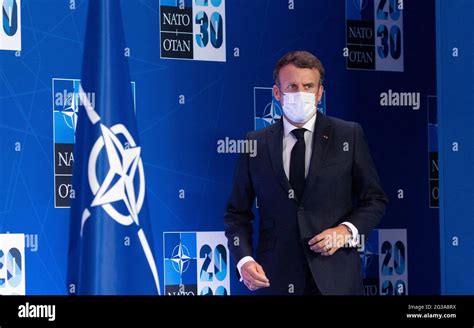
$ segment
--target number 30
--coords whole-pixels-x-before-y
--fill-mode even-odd
[[[222,17],[218,12],[214,12],[209,18],[205,11],[199,11],[195,17],[195,23],[200,26],[200,34],[196,34],[196,41],[199,47],[204,48],[208,45],[210,39],[212,45],[215,49],[220,48],[223,42],[223,21]],[[208,6],[208,0],[196,0],[196,4],[200,6]],[[221,4],[221,0],[211,0],[212,5],[217,7]]]

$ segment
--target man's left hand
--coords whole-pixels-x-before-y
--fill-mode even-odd
[[[311,250],[324,256],[329,256],[334,254],[339,248],[343,247],[346,243],[352,236],[350,230],[344,225],[339,225],[339,226],[325,230],[319,234],[310,239],[308,243]]]

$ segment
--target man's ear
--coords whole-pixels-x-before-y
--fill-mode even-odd
[[[321,84],[318,89],[317,97],[316,101],[317,99],[317,102],[318,104],[321,99],[323,94],[324,89],[322,84]]]
[[[273,87],[273,94],[275,98],[279,101],[281,101],[282,96],[279,88],[276,84]]]

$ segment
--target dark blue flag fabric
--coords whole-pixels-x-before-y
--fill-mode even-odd
[[[80,104],[77,123],[73,185],[75,197],[72,202],[71,209],[68,279],[69,294],[102,295],[129,295],[160,294],[159,279],[153,248],[146,198],[145,177],[135,117],[134,96],[125,50],[126,46],[120,4],[118,0],[95,0],[89,2],[88,15],[81,83],[78,100]]]

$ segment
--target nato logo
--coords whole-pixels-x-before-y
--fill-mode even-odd
[[[21,51],[21,5],[20,0],[3,0],[1,11],[2,11],[1,16],[0,43],[0,50],[12,50]]]
[[[75,144],[75,132],[77,125],[77,121],[79,105],[79,94],[80,80],[76,79],[53,79],[53,110],[54,138],[54,142],[58,144]]]
[[[77,123],[79,104],[79,96],[80,80],[76,79],[53,79],[52,91],[53,93],[53,131],[54,153],[54,162],[55,208],[66,208],[70,206],[70,199],[75,197],[75,193],[72,184],[72,175],[73,171],[75,134]]]
[[[369,20],[373,19],[374,5],[374,0],[347,0],[346,5],[346,18],[354,20]]]
[[[254,89],[254,116],[255,130],[263,129],[273,124],[283,117],[283,113],[280,102],[273,96],[272,88],[256,87]]]
[[[272,88],[264,87],[254,87],[254,129],[259,130],[267,127],[275,123],[282,118],[283,114],[281,103],[274,97],[273,93]],[[320,101],[317,106],[318,111],[324,114],[326,113],[326,99],[325,92],[324,90]]]
[[[346,46],[344,53],[348,69],[357,69],[387,71],[397,71],[402,72],[404,68],[403,43],[403,2],[399,1],[377,0],[346,0]]]
[[[365,238],[365,244],[360,253],[363,281],[366,295],[408,295],[408,269],[407,252],[408,254],[407,244],[406,229],[376,229],[371,232],[369,238]]]
[[[165,295],[197,295],[197,262],[196,239],[196,233],[168,233],[164,235],[164,250],[165,254],[164,259]]]
[[[230,289],[229,266],[229,252],[226,246],[227,240],[223,232],[165,232],[163,236],[164,262],[164,281],[165,295],[177,295],[181,296],[192,295],[229,295]]]
[[[364,240],[365,244],[362,250],[360,250],[360,254],[362,273],[365,294],[370,296],[379,295],[379,275],[378,273],[379,269],[378,238],[378,230],[373,230],[369,236],[369,238]]]
[[[212,61],[226,62],[226,56],[225,0],[160,0],[160,42],[161,58]]]
[[[55,206],[55,208],[69,208],[71,199],[75,197],[75,192],[72,183],[72,179],[74,159],[74,153],[75,135],[78,119],[80,85],[81,80],[77,79],[53,78],[52,82],[53,120],[54,165]],[[86,94],[89,102],[93,105],[95,104],[95,93]],[[135,104],[136,95],[135,82],[131,82],[133,99]]]

